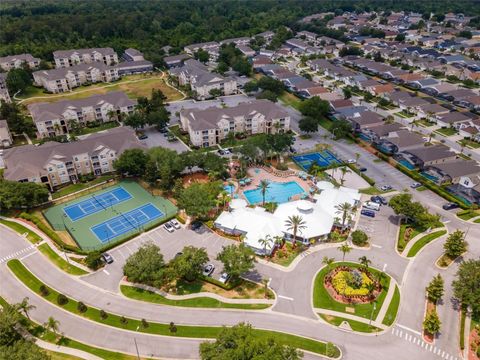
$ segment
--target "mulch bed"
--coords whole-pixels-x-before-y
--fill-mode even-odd
[[[473,329],[470,333],[469,338],[469,342],[468,346],[469,346],[468,356],[468,360],[478,360],[479,358],[476,354],[476,350],[477,346],[480,346],[480,333],[475,329]]]

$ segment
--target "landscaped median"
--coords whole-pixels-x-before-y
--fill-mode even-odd
[[[69,274],[79,276],[88,274],[88,272],[68,262],[59,255],[52,249],[48,243],[45,243],[39,246],[38,245],[38,250],[43,254],[56,266],[63,271]]]
[[[432,241],[439,238],[444,235],[447,234],[447,230],[439,230],[437,231],[433,231],[430,233],[422,236],[417,239],[412,239],[411,241],[406,247],[403,253],[404,255],[406,252],[406,256],[410,258],[416,256],[419,251],[425,246]]]
[[[171,324],[163,323],[150,323],[144,320],[123,317],[116,314],[112,314],[96,308],[86,306],[86,305],[64,295],[49,287],[44,284],[37,278],[18,260],[14,259],[6,263],[15,276],[31,290],[48,301],[72,313],[85,318],[105,325],[127,330],[140,332],[157,335],[182,337],[208,339],[216,338],[223,327],[195,326],[175,325],[176,331],[172,332],[172,328]],[[327,356],[327,351],[332,358],[336,358],[340,357],[340,351],[336,346],[329,344],[328,349],[327,348],[327,343],[318,341],[308,338],[273,331],[254,329],[255,335],[261,338],[269,337],[273,337],[280,343],[294,347],[303,350]]]
[[[0,224],[2,224],[6,226],[23,236],[25,234],[26,234],[25,238],[34,244],[39,242],[43,240],[42,239],[39,235],[20,224],[16,222],[5,220],[7,219],[0,219]]]

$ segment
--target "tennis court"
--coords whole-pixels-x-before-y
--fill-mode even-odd
[[[177,208],[168,200],[160,196],[154,196],[135,181],[124,180],[111,187],[81,197],[66,203],[59,204],[44,211],[44,216],[55,231],[66,231],[82,250],[89,251],[98,250],[134,236],[147,229],[157,226],[177,213]]]
[[[304,170],[308,171],[313,164],[315,164],[321,167],[328,167],[336,164],[340,165],[341,161],[332,153],[328,150],[323,150],[323,151],[306,154],[294,156],[293,155],[292,160],[295,161]]]
[[[94,194],[88,199],[82,201],[78,203],[73,204],[64,208],[64,211],[71,220],[75,221],[90,215],[127,200],[131,199],[133,197],[122,187],[117,187],[107,192],[96,196]]]
[[[152,203],[148,204],[120,215],[95,226],[91,228],[92,231],[102,243],[108,242],[111,239],[137,228],[138,230],[143,225],[155,219],[162,217],[164,214],[153,205]]]

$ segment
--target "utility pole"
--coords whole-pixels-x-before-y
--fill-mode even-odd
[[[134,339],[134,341],[137,355],[137,359],[140,360],[139,352],[138,347],[135,336]]]

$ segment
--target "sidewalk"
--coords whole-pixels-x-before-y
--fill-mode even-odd
[[[432,229],[428,232],[426,231],[419,234],[409,241],[404,249],[401,254],[403,257],[407,257],[408,253],[415,243],[422,238],[427,235],[442,231],[442,230],[446,230],[447,234],[441,236],[435,239],[436,240],[448,234],[448,229],[444,226],[445,227],[441,227]]]
[[[102,358],[84,351],[76,349],[58,345],[47,342],[38,338],[35,338],[35,344],[40,347],[47,350],[74,356],[87,360],[102,360]]]
[[[367,324],[371,323],[370,322],[370,320],[359,316],[342,312],[335,311],[321,308],[314,308],[314,312],[320,313],[324,315],[328,315],[347,319]],[[373,321],[372,320],[371,325],[381,329],[385,331],[388,327],[381,323],[382,322]]]
[[[384,319],[391,301],[395,292],[395,288],[398,286],[395,280],[391,277],[389,289],[386,296],[381,308],[377,315],[376,320],[376,321],[383,322]]]

